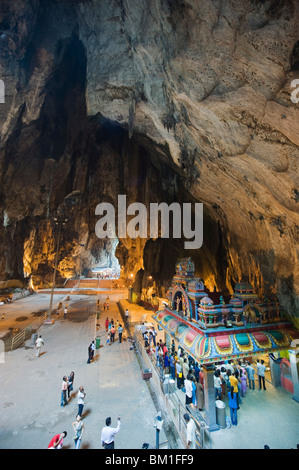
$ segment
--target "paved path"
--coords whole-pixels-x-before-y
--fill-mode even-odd
[[[69,314],[67,319],[59,318],[52,326],[44,325],[38,330],[45,342],[41,356],[36,359],[34,349],[30,347],[31,341],[27,341],[27,346],[5,354],[5,363],[0,365],[1,380],[0,389],[1,396],[0,441],[0,449],[41,449],[46,448],[52,436],[57,433],[66,430],[68,435],[65,441],[65,448],[74,448],[72,424],[77,412],[77,400],[76,395],[79,385],[83,385],[87,394],[84,411],[85,432],[81,448],[101,449],[100,442],[101,429],[104,425],[106,417],[111,416],[112,426],[117,424],[116,418],[119,414],[122,419],[122,429],[116,437],[116,448],[129,449],[140,449],[145,441],[155,446],[155,433],[153,422],[156,412],[146,382],[142,380],[141,373],[134,351],[130,350],[130,343],[126,341],[121,344],[117,341],[109,347],[105,342],[106,334],[104,330],[105,311],[97,322],[100,326],[97,333],[102,338],[100,350],[96,350],[95,361],[87,365],[87,348],[95,335],[96,321],[95,316],[96,296],[74,296],[69,303]],[[70,401],[65,408],[60,408],[60,395],[62,376],[69,375],[71,371],[75,371],[74,391]],[[114,298],[110,295],[111,305],[108,316],[122,321]],[[162,431],[160,439],[165,441],[166,437]]]

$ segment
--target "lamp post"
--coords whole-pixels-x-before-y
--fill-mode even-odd
[[[80,286],[81,274],[81,269],[82,255],[83,247],[87,246],[86,245],[81,243],[78,244],[81,246],[80,261],[79,275],[78,290]]]
[[[56,251],[54,269],[52,285],[50,300],[49,310],[47,315],[48,319],[50,319],[52,310],[53,301],[53,297],[55,285],[57,267],[58,263],[58,254],[59,250],[60,242],[61,227],[66,225],[66,223],[68,219],[63,217],[57,216],[53,218],[55,225],[58,226],[58,232],[57,247]]]

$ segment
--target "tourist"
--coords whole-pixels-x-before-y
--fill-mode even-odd
[[[35,343],[36,351],[36,357],[39,357],[40,355],[40,353],[42,345],[44,345],[44,342],[41,335],[37,338],[37,339]]]
[[[104,302],[103,306],[104,308],[104,312],[106,309],[106,302]]]
[[[188,374],[185,380],[184,379],[185,394],[186,394],[185,398],[185,402],[186,406],[192,403],[192,395],[193,389],[190,375]]]
[[[157,332],[155,328],[153,328],[152,331],[153,343],[155,347],[156,345],[156,340]]]
[[[238,379],[234,376],[236,375],[231,374],[231,371],[229,370],[228,369],[227,374],[229,378],[230,386],[229,390],[231,390],[231,387],[235,388],[234,389],[234,393],[236,393],[237,399],[238,401]],[[239,403],[237,400],[237,409],[239,409]]]
[[[217,369],[214,373],[214,382],[215,396],[215,400],[219,399],[220,400],[221,400],[222,392],[221,383],[222,385],[221,376],[220,378],[220,373]]]
[[[84,405],[85,404],[84,400],[85,400],[86,393],[84,390],[83,386],[80,386],[79,388],[77,398],[78,396],[78,411],[77,415],[81,416],[82,418]]]
[[[176,364],[176,370],[177,384],[177,388],[180,389],[181,389],[183,381],[183,378],[182,369],[179,361],[177,361]]]
[[[72,424],[74,431],[75,434],[74,435],[75,449],[79,449],[81,444],[83,432],[84,432],[84,423],[83,423],[80,415],[78,414],[76,418],[76,421],[72,423]]]
[[[246,372],[245,374],[241,368],[240,370],[241,388],[241,396],[242,398],[245,397],[247,389],[247,379]]]
[[[197,405],[196,405],[199,410],[202,411],[204,407],[204,390],[203,386],[199,380],[195,382],[196,388],[196,393]]]
[[[48,446],[48,449],[61,449],[63,446],[63,442],[65,438],[67,435],[67,431],[64,431],[64,432],[60,434],[56,434],[51,440]]]
[[[226,396],[229,389],[227,389],[227,384],[228,378],[227,373],[225,367],[222,366],[220,369],[220,375],[222,383],[221,382],[222,394],[224,396]]]
[[[173,380],[175,380],[175,359],[174,354],[173,352],[170,356],[169,363],[170,361],[170,373]]]
[[[247,372],[248,381],[249,385],[249,389],[251,389],[255,390],[255,371],[250,362],[246,363],[248,364],[246,368]]]
[[[64,407],[67,403],[67,395],[68,383],[67,378],[65,375],[63,378],[61,390],[61,407]]]
[[[67,317],[68,312],[68,308],[66,307],[65,306],[64,313],[64,319],[68,318]]]
[[[199,376],[199,380],[203,387],[204,387],[204,378],[203,369],[204,368],[200,367]]]
[[[73,391],[74,376],[75,375],[73,371],[72,371],[69,376],[68,379],[68,390],[67,388],[68,394],[68,399],[70,399],[70,396],[72,389]]]
[[[196,447],[196,441],[195,424],[193,419],[191,418],[190,420],[190,417],[188,413],[184,413],[184,418],[187,424],[186,433],[187,449],[195,449]]]
[[[145,331],[145,333],[143,335],[144,340],[144,344],[145,348],[149,347],[149,339],[147,331]]]
[[[234,370],[235,370],[231,360],[227,360],[229,361],[225,364],[226,371],[228,371],[229,370],[232,376],[233,373],[234,375]]]
[[[105,321],[105,326],[106,332],[108,332],[109,322],[108,316]]]
[[[265,375],[266,367],[264,364],[264,359],[263,361],[262,359],[260,364],[258,359],[257,362],[257,369],[259,385],[259,389],[261,390],[263,385],[263,389],[266,390],[265,381]]]
[[[199,375],[200,369],[197,362],[196,362],[194,366],[194,372],[196,381],[199,381]]]
[[[88,348],[88,358],[87,363],[89,364],[91,361],[93,356],[92,355],[92,343],[91,343]]]
[[[168,352],[166,352],[164,358],[164,369],[166,374],[169,374],[170,362],[168,355]]]
[[[102,446],[106,449],[114,449],[114,436],[119,432],[121,425],[120,417],[116,418],[118,419],[118,424],[116,428],[112,428],[111,425],[111,417],[106,418],[106,426],[102,428],[101,439]]]
[[[237,409],[239,409],[237,401],[237,395],[235,392],[235,388],[236,387],[232,386],[230,391],[228,394],[229,400],[229,404],[228,402],[230,409],[231,421],[233,425],[237,425]]]
[[[238,384],[237,400],[238,406],[241,404],[242,404],[241,395],[241,383],[240,374],[238,369],[236,369],[234,375],[237,380]]]
[[[115,335],[115,330],[116,332],[114,324],[112,322],[110,333],[111,343],[114,343]]]
[[[122,341],[122,338],[123,328],[121,324],[120,323],[118,330],[119,339],[119,343],[123,342]]]
[[[183,378],[186,379],[189,373],[189,366],[186,356],[183,360],[182,373],[183,371]]]
[[[126,308],[125,313],[125,317],[126,323],[128,321],[129,317],[129,312],[128,308]]]
[[[191,406],[195,408],[196,406],[197,408],[197,399],[196,390],[195,377],[193,376],[191,376],[192,390],[192,404]]]

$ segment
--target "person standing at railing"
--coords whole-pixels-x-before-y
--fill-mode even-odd
[[[44,345],[44,342],[41,335],[37,338],[37,339],[35,343],[36,351],[36,357],[39,357],[40,355],[40,353],[42,345]]]
[[[193,419],[191,418],[190,417],[188,413],[184,413],[184,418],[187,424],[186,433],[187,449],[195,449],[196,447],[196,441],[195,424]]]

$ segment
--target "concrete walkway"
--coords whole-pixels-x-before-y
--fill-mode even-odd
[[[155,446],[155,430],[152,424],[157,413],[146,382],[142,380],[141,373],[134,351],[130,349],[130,344],[127,340],[121,344],[117,341],[109,346],[105,344],[106,334],[104,327],[106,312],[101,313],[100,319],[96,322],[96,300],[99,296],[74,296],[69,302],[69,314],[67,319],[60,318],[52,325],[44,325],[38,330],[45,342],[41,356],[37,359],[31,341],[27,341],[27,346],[5,354],[5,363],[0,365],[1,382],[0,389],[1,394],[0,449],[46,449],[52,436],[65,430],[68,432],[64,447],[74,449],[72,423],[77,415],[77,392],[80,385],[84,386],[86,393],[84,416],[85,431],[81,445],[81,449],[102,449],[100,442],[101,430],[108,416],[112,417],[112,427],[117,425],[117,416],[121,416],[122,427],[115,439],[115,447],[121,449],[141,449],[143,443],[148,442],[151,447]],[[66,407],[60,408],[60,399],[62,376],[70,374],[71,370],[75,372],[74,390],[70,400]],[[87,364],[87,348],[95,336],[95,330],[101,338],[101,347],[96,352],[94,363]],[[110,295],[110,304],[109,317],[122,322],[116,303],[117,299]],[[161,431],[161,442],[166,440],[166,435]],[[106,297],[100,298],[102,305]]]

